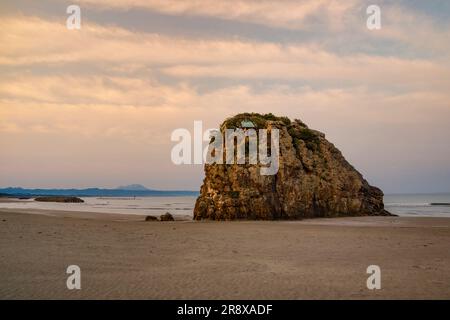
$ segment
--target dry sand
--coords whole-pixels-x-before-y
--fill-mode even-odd
[[[0,209],[0,299],[21,298],[88,298],[199,299],[325,299],[443,298],[450,299],[450,219],[438,218],[367,217],[353,218],[319,219],[290,222],[197,222],[187,221],[165,222],[144,222],[142,217],[66,212],[27,212],[22,210]],[[81,290],[67,290],[66,285],[66,267],[73,264],[81,267]],[[382,273],[382,290],[368,290],[366,268],[373,264],[379,265]]]

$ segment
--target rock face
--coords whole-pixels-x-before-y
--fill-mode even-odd
[[[204,181],[194,208],[194,219],[230,220],[241,219],[260,220],[293,219],[325,217],[375,215],[391,215],[384,208],[382,191],[370,185],[345,159],[339,150],[326,140],[323,133],[310,129],[300,120],[291,121],[284,117],[276,117],[271,114],[262,115],[245,113],[226,120],[221,127],[222,133],[226,129],[240,128],[250,122],[258,129],[266,128],[269,132],[275,128],[279,129],[279,171],[274,175],[260,175],[261,164],[206,164]]]

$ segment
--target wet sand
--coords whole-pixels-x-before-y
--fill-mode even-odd
[[[164,222],[145,222],[141,216],[133,216],[33,210],[32,214],[24,210],[0,209],[0,299],[32,298],[37,299],[214,299],[450,299],[450,219],[444,218],[370,217],[324,219],[272,222],[257,221],[225,222],[200,222],[186,221]],[[66,286],[66,267],[77,264],[81,269],[81,290],[68,290]],[[368,290],[366,268],[370,265],[378,265],[381,269],[381,290]]]

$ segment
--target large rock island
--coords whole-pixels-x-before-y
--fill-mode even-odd
[[[326,140],[323,133],[309,128],[300,120],[292,121],[285,117],[277,117],[271,114],[242,113],[224,121],[219,130],[241,128],[248,131],[246,125],[250,124],[256,129],[279,130],[279,171],[274,175],[261,175],[261,164],[206,164],[204,181],[194,208],[194,219],[229,220],[241,219],[260,220],[293,219],[325,217],[375,215],[391,215],[384,209],[383,193],[380,189],[370,185],[356,169],[346,161],[342,154],[333,144]]]

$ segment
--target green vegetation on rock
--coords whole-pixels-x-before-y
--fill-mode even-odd
[[[316,151],[319,147],[320,141],[318,135],[312,130],[306,127],[302,128],[289,127],[288,132],[293,140],[294,147],[297,149],[298,148],[300,144],[300,140],[304,141],[307,148],[313,151]]]
[[[252,122],[256,130],[257,129],[262,129],[267,128],[268,121],[275,122],[280,122],[285,125],[290,125],[291,122],[289,118],[285,117],[278,117],[270,113],[266,114],[252,113],[242,113],[225,120],[220,128],[232,129],[241,128],[242,126],[242,122]]]

